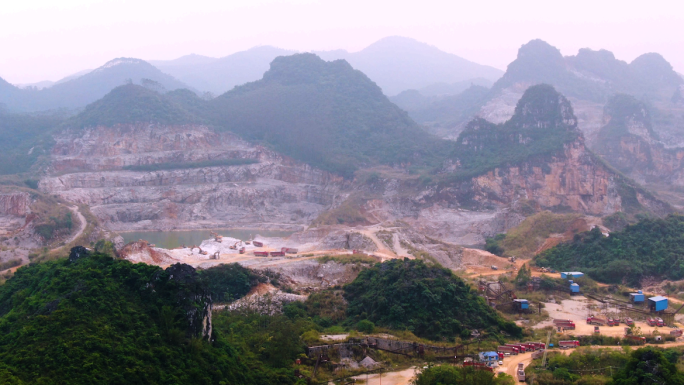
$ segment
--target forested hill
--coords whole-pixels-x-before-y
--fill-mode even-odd
[[[560,270],[574,270],[583,271],[596,280],[608,283],[625,283],[639,287],[642,279],[646,277],[653,277],[662,279],[679,280],[684,278],[684,217],[679,215],[671,215],[663,219],[645,219],[620,231],[613,232],[607,237],[597,228],[585,233],[579,234],[571,241],[557,246],[542,253],[535,262],[538,266],[551,267]]]
[[[156,123],[173,125],[203,122],[207,119],[197,113],[197,108],[203,108],[206,103],[200,99],[193,93],[187,90],[177,90],[165,95],[138,85],[130,84],[117,87],[102,98],[87,106],[84,111],[65,123],[68,128],[79,128],[99,126],[112,126],[116,124],[149,123]]]
[[[275,58],[262,80],[244,85],[222,95],[211,102],[212,108],[218,115],[215,125],[237,133],[246,139],[261,142],[284,154],[326,170],[350,177],[355,170],[361,167],[385,164],[437,165],[444,154],[449,144],[424,132],[406,113],[388,100],[379,87],[361,72],[353,69],[345,60],[327,62],[312,54],[298,54],[290,56]]]
[[[459,136],[453,153],[461,165],[460,173],[469,176],[475,176],[504,165],[515,164],[535,156],[553,154],[563,149],[565,143],[576,140],[582,135],[577,128],[577,121],[570,103],[566,98],[555,90],[552,86],[542,84],[528,88],[517,104],[513,118],[502,124],[495,124],[480,118],[473,119]]]
[[[376,324],[398,330],[407,329],[419,336],[432,339],[449,338],[455,336],[469,338],[471,331],[475,329],[498,335],[502,331],[514,336],[520,336],[522,331],[517,325],[504,319],[494,310],[465,283],[449,270],[441,267],[426,265],[422,260],[390,260],[361,272],[355,280],[344,288],[348,306],[347,314],[358,319],[368,319]]]
[[[191,266],[178,264],[163,270],[156,266],[132,263],[100,254],[88,254],[83,247],[73,248],[69,259],[36,264],[21,268],[0,289],[0,384],[90,384],[97,383],[120,384],[291,384],[295,381],[290,369],[273,369],[253,359],[240,356],[219,332],[210,330],[210,291]]]

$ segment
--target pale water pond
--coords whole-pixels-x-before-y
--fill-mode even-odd
[[[249,229],[224,229],[220,230],[199,230],[177,231],[144,231],[124,232],[120,233],[126,243],[137,241],[141,239],[145,240],[159,247],[170,249],[178,247],[184,244],[187,246],[196,245],[200,245],[203,240],[211,239],[210,231],[214,231],[220,235],[245,240],[249,240],[253,238],[257,235],[264,237],[286,237],[292,234],[292,231],[265,230]]]

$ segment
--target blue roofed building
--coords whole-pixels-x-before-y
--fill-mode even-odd
[[[663,311],[667,309],[668,307],[668,299],[664,297],[660,296],[654,296],[656,297],[651,297],[648,299],[649,309],[652,311]]]

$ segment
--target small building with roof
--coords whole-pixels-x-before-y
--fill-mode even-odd
[[[664,297],[660,296],[654,296],[656,297],[651,297],[648,299],[649,309],[652,311],[663,311],[667,309],[668,307],[668,299]]]
[[[497,352],[491,351],[487,352],[480,352],[478,355],[481,362],[496,362],[499,360],[499,356]]]
[[[645,296],[642,291],[643,290],[639,290],[635,293],[630,293],[630,301],[634,303],[643,303],[645,300]]]
[[[529,309],[529,301],[525,299],[514,299],[514,302],[518,310],[525,310]]]

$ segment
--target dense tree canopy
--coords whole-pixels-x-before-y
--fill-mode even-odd
[[[572,241],[561,244],[542,253],[535,262],[538,266],[551,267],[561,270],[578,270],[586,273],[596,280],[609,283],[618,283],[625,282],[638,287],[642,278],[649,276],[678,280],[684,278],[684,217],[679,215],[671,215],[663,219],[644,219],[633,225],[627,226],[624,230],[613,232],[608,236],[604,236],[599,228],[576,235]]]
[[[418,336],[434,339],[449,338],[456,336],[469,336],[472,329],[483,330],[494,333],[504,332],[516,336],[521,335],[521,329],[513,323],[505,320],[486,304],[469,286],[447,269],[440,267],[426,265],[422,260],[390,260],[361,272],[355,280],[344,288],[348,303],[347,314],[357,320],[368,319],[377,325],[399,329],[408,329]]]
[[[208,292],[194,270],[186,265],[175,265],[165,271],[155,265],[135,264],[99,254],[73,254],[71,259],[29,265],[21,269],[0,288],[0,378],[3,383],[80,384],[105,383],[122,384],[220,384],[293,383],[291,371],[273,370],[267,365],[242,357],[220,333],[211,333],[211,342],[202,337],[202,317],[208,298]]]

